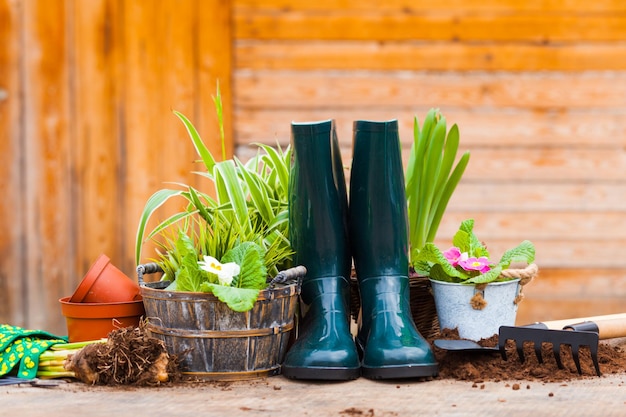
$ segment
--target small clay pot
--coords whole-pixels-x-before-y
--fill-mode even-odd
[[[141,295],[141,290],[138,284],[112,264],[109,258],[102,253],[90,268],[69,300],[71,303],[108,303],[132,301],[140,299]]]
[[[110,332],[116,329],[132,326],[137,327],[145,311],[141,295],[139,300],[113,303],[73,303],[69,301],[70,297],[65,297],[60,299],[62,313],[65,318],[68,332],[69,342],[74,342],[95,340],[107,337]]]

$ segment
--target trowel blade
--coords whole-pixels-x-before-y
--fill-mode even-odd
[[[458,351],[491,353],[500,351],[497,346],[493,347],[484,347],[473,341],[464,339],[455,339],[451,340],[445,339],[438,339],[434,341],[434,345],[439,348],[444,350],[451,351]]]

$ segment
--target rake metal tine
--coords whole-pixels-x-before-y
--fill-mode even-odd
[[[589,347],[594,367],[598,376],[601,376],[598,359],[598,345],[594,345],[589,346]]]
[[[524,349],[523,348],[524,340],[516,340],[516,348],[518,355],[520,359],[520,362],[524,363],[525,361]]]
[[[580,363],[579,354],[579,345],[573,345],[571,346],[572,356],[575,364],[579,375],[582,375],[582,371]]]
[[[499,350],[502,358],[505,362],[507,360],[506,345],[507,340],[504,335],[502,330],[503,328],[504,327],[500,327],[499,331],[498,344]]]
[[[535,354],[539,363],[541,364],[543,363],[542,350],[542,343],[540,342],[535,342],[534,344],[534,348]]]
[[[572,356],[579,374],[582,374],[582,369],[580,365],[579,350],[579,346],[588,346],[590,350],[596,373],[600,376],[599,364],[597,356],[599,337],[598,333],[589,331],[553,330],[532,325],[519,327],[501,326],[499,330],[499,346],[503,359],[506,360],[506,354],[504,346],[507,340],[514,340],[516,345],[518,355],[522,363],[525,361],[523,349],[524,341],[530,341],[534,343],[535,353],[540,364],[542,360],[541,351],[541,343],[551,343],[556,362],[559,369],[564,369],[560,354],[561,345],[568,345],[572,347]]]
[[[564,369],[563,363],[562,363],[560,355],[560,344],[555,342],[552,344],[553,348],[553,354],[555,358],[557,365],[559,369]]]

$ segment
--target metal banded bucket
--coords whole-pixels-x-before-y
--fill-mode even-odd
[[[169,353],[179,355],[184,375],[207,380],[243,380],[271,376],[278,373],[288,347],[291,331],[294,327],[294,319],[300,288],[299,281],[289,284],[280,284],[260,292],[258,300],[249,312],[236,312],[211,294],[186,292],[167,291],[157,287],[163,287],[163,281],[151,283],[142,283],[141,288],[146,314],[146,328],[152,336],[164,341]]]

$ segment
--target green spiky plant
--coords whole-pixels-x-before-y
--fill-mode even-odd
[[[413,267],[420,251],[427,242],[434,242],[438,229],[451,197],[461,179],[469,161],[470,154],[467,150],[455,164],[460,138],[459,129],[455,123],[447,133],[446,119],[438,109],[430,109],[420,130],[418,118],[414,117],[414,137],[405,174],[405,179],[409,225],[409,242],[410,246],[409,263]]]
[[[236,311],[246,311],[252,308],[260,290],[266,287],[266,278],[291,265],[293,251],[290,244],[288,232],[288,186],[291,151],[289,146],[284,150],[259,143],[256,156],[244,163],[237,158],[225,159],[225,140],[223,126],[222,103],[218,85],[217,94],[214,99],[219,122],[222,148],[222,161],[217,161],[206,146],[192,123],[181,113],[174,111],[175,115],[182,121],[204,166],[204,171],[195,173],[207,179],[212,186],[212,194],[203,192],[189,185],[177,184],[178,188],[166,188],[157,191],[148,199],[141,214],[135,242],[135,260],[138,266],[142,258],[142,247],[147,240],[155,240],[158,246],[158,257],[156,261],[164,272],[163,278],[172,281],[169,290],[211,292]],[[206,256],[210,256],[222,262],[238,262],[242,272],[234,278],[228,287],[215,285],[219,281],[215,274],[202,269],[198,263]],[[170,216],[148,232],[146,228],[151,216],[170,199],[182,199],[185,203],[185,209]]]

